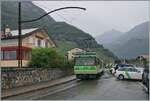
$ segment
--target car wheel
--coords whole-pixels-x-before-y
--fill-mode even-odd
[[[119,75],[118,78],[119,80],[123,80],[124,78],[124,76],[123,75]]]

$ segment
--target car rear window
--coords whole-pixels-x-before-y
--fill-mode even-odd
[[[117,66],[116,64],[115,70],[119,69],[121,66],[121,68],[124,67],[122,68],[127,67],[134,67],[134,65],[124,64],[118,64]]]
[[[132,68],[119,68],[118,71],[132,71]]]
[[[118,67],[135,67],[133,65],[123,64],[119,64]]]

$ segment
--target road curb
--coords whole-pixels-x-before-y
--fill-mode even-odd
[[[43,85],[41,84],[41,86],[35,87],[36,86],[36,84],[33,85],[32,89],[27,89],[23,91],[16,92],[14,93],[12,92],[11,94],[9,91],[2,91],[2,94],[1,94],[1,99],[5,99],[9,97],[12,97],[12,96],[17,96],[17,95],[25,94],[25,93],[33,92],[37,90],[41,90],[41,89],[44,89],[49,87],[57,86],[65,83],[76,80],[76,77],[75,76],[70,76],[70,78],[68,77],[69,79],[66,80],[62,80],[63,79],[67,78],[67,77],[64,77],[64,78],[60,78],[60,80],[62,80],[61,82],[56,82],[56,83],[53,83],[48,85],[45,85],[43,84]],[[47,81],[47,82],[51,82],[51,81]],[[7,92],[9,92],[8,94]],[[59,80],[59,79],[58,79]]]
[[[148,92],[148,91],[147,87],[140,82],[137,83],[143,88],[143,91],[144,89],[147,94]]]

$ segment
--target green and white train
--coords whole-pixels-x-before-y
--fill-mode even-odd
[[[96,52],[82,52],[80,53],[76,53],[75,56],[74,60],[75,62],[74,69],[74,73],[78,79],[82,79],[91,78],[93,79],[101,77],[100,76],[103,72],[103,61],[98,58],[97,59]]]

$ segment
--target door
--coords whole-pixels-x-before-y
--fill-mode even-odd
[[[130,79],[132,79],[134,74],[134,71],[133,73],[131,68],[125,68],[124,72],[125,70],[125,78]]]
[[[139,71],[135,68],[132,68],[132,78],[135,79],[141,79],[142,77],[141,71]]]

